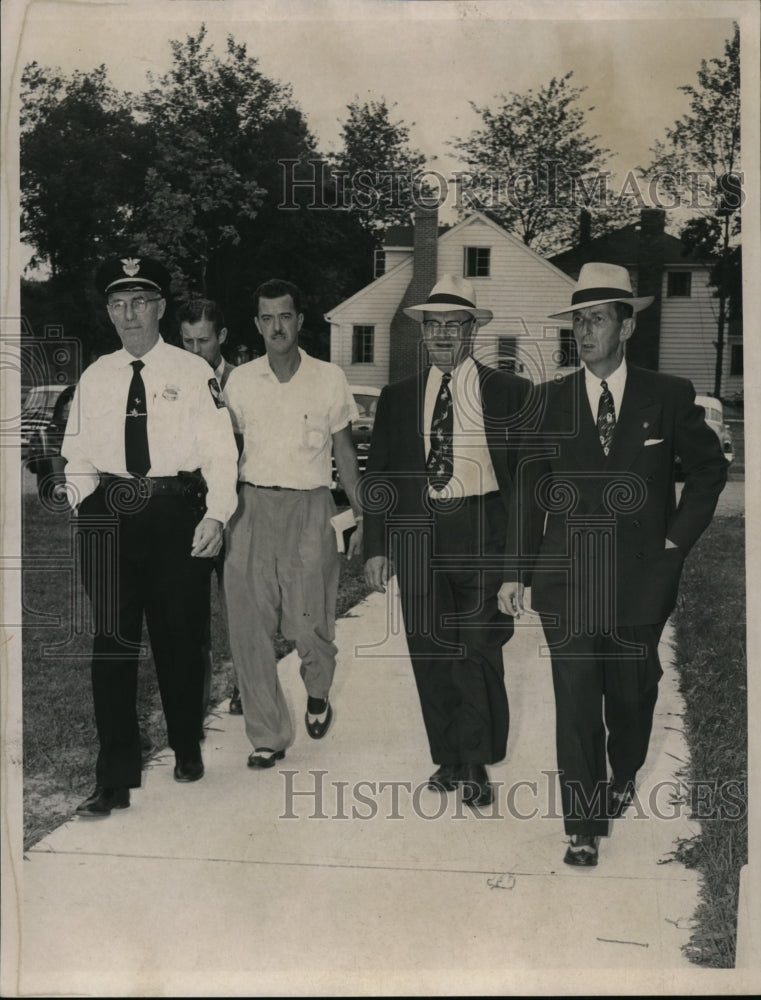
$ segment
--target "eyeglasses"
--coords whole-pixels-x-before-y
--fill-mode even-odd
[[[451,321],[444,324],[434,321],[427,321],[423,323],[423,330],[426,336],[435,337],[444,334],[449,337],[459,336],[463,328],[469,326],[473,320],[469,319],[464,321]]]
[[[108,308],[118,315],[124,313],[128,304],[130,305],[134,313],[139,314],[145,312],[148,304],[160,300],[161,296],[148,299],[141,297],[136,297],[128,302],[121,299],[113,300],[108,303]]]

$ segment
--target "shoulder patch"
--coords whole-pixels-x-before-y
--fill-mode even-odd
[[[225,404],[220,387],[215,376],[208,380],[208,384],[211,395],[217,408],[225,408]]]

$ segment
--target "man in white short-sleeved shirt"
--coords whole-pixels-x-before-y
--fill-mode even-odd
[[[359,416],[345,374],[335,365],[311,357],[297,346],[303,318],[300,290],[292,283],[273,278],[255,291],[256,325],[265,342],[266,355],[232,371],[224,392],[239,445],[239,506],[227,529],[224,581],[229,620],[231,649],[236,666],[247,733],[253,747],[247,763],[252,767],[270,767],[283,758],[294,735],[289,712],[279,684],[273,638],[277,629],[296,644],[308,697],[305,719],[307,733],[316,740],[325,735],[333,718],[329,695],[335,668],[335,618],[339,565],[335,531],[330,520],[336,510],[331,490],[332,456],[359,526],[349,542],[348,557],[361,550],[362,522],[356,495],[358,472],[350,425]]]

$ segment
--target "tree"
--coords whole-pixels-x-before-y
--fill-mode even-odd
[[[728,312],[736,321],[741,317],[742,299],[741,272],[742,266],[740,245],[742,192],[740,114],[740,49],[739,26],[735,23],[732,38],[725,41],[724,57],[701,61],[697,86],[687,85],[680,88],[689,98],[689,111],[666,131],[666,140],[655,143],[651,165],[643,172],[678,204],[693,213],[680,234],[688,249],[711,266],[710,281],[719,300],[718,328],[714,394],[721,395],[725,324]]]
[[[606,164],[611,151],[597,145],[598,136],[586,135],[585,110],[577,105],[586,88],[571,86],[571,71],[560,79],[554,78],[536,92],[529,90],[524,94],[500,95],[501,104],[494,110],[470,103],[484,123],[466,138],[457,138],[451,143],[469,169],[460,178],[460,208],[482,210],[542,255],[549,255],[572,243],[578,226],[579,209],[587,208],[591,213],[593,237],[630,220],[633,205],[626,199],[619,203],[608,198]]]
[[[181,285],[208,292],[208,269],[215,256],[227,248],[238,246],[261,205],[267,189],[261,183],[264,162],[263,135],[290,110],[290,90],[266,78],[257,68],[257,61],[229,35],[224,58],[219,58],[205,42],[206,30],[203,24],[195,36],[189,35],[184,42],[171,40],[173,66],[167,74],[157,79],[150,77],[151,87],[138,101],[138,109],[155,138],[155,158],[146,175],[145,197],[133,220],[134,241],[149,252],[161,253]]]
[[[409,145],[409,126],[402,120],[392,121],[391,114],[396,105],[388,106],[384,97],[363,102],[356,98],[347,105],[348,115],[341,128],[342,149],[331,158],[337,182],[337,198],[379,242],[384,230],[394,223],[409,224],[416,197],[426,190],[422,176],[425,159],[422,153]]]
[[[69,78],[34,62],[25,67],[22,77],[20,151],[21,211],[22,239],[33,247],[32,265],[48,264],[53,275],[66,275],[82,281],[94,265],[121,240],[130,213],[144,184],[148,153],[144,130],[133,122],[130,94],[119,94],[108,82],[104,65],[88,73],[76,72]]]

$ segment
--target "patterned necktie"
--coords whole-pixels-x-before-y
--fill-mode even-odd
[[[606,381],[602,379],[601,384],[602,392],[598,403],[597,426],[600,443],[607,458],[611,446],[616,423],[614,401]]]
[[[147,430],[147,415],[145,386],[140,373],[145,364],[140,360],[131,362],[134,371],[128,394],[125,424],[125,453],[127,470],[134,475],[145,476],[150,467],[150,461]]]
[[[426,471],[429,483],[432,488],[439,490],[446,486],[453,474],[453,406],[450,388],[451,372],[443,373],[440,387],[433,410],[430,434],[430,448],[426,464]]]

